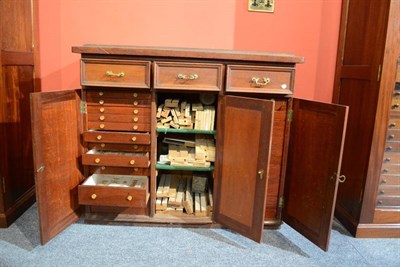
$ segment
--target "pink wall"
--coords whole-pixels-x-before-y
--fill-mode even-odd
[[[275,12],[270,14],[247,12],[247,0],[238,0],[236,9],[234,49],[286,52],[305,57],[305,63],[298,65],[296,74],[295,91],[295,96],[327,102],[331,102],[333,86],[341,7],[341,0],[275,0]]]
[[[225,0],[221,1],[209,0],[39,0],[39,29],[42,91],[79,88],[79,55],[71,53],[71,46],[89,43],[127,45],[166,46],[231,49],[288,52],[305,57],[306,63],[299,65],[296,78],[296,96],[330,102],[332,92],[340,13],[341,0],[276,0],[275,14],[247,12],[247,0]]]

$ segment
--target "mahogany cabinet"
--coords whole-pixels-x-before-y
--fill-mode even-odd
[[[399,103],[398,72],[398,59],[400,55],[400,19],[399,15],[400,5],[399,1],[393,0],[380,1],[378,6],[375,1],[365,0],[347,0],[343,3],[333,102],[349,106],[349,116],[343,156],[342,174],[346,176],[346,181],[339,185],[335,215],[344,226],[356,237],[400,237],[400,160],[399,155],[400,133],[398,129]]]
[[[81,90],[37,93],[31,95],[33,115],[34,162],[36,171],[37,198],[40,217],[41,239],[44,244],[84,214],[87,223],[178,225],[196,227],[226,226],[256,241],[261,242],[264,227],[279,227],[283,219],[323,249],[327,250],[340,168],[342,147],[347,115],[347,107],[292,98],[296,63],[303,63],[303,58],[285,54],[238,51],[147,47],[86,45],[72,48],[73,52],[81,54]],[[161,186],[168,175],[180,177],[179,183],[188,184],[185,177],[201,176],[208,180],[208,194],[212,193],[212,209],[193,214],[189,211],[194,207],[185,206],[184,212],[177,208],[166,213],[161,208],[163,204]],[[210,128],[161,128],[156,119],[163,103],[173,103],[172,98],[187,103],[204,102],[217,112]],[[200,136],[204,136],[215,145],[215,160],[202,165],[165,164],[160,161],[165,152],[165,140],[173,141]]]

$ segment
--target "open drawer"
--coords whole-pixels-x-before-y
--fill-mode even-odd
[[[147,206],[148,196],[148,176],[114,175],[94,174],[78,186],[78,198],[79,204],[84,205],[110,206],[127,207],[134,207],[141,208]]]
[[[93,149],[87,152],[86,154],[82,155],[82,161],[83,165],[111,166],[120,167],[138,167],[142,168],[149,167],[150,162],[149,159],[149,153],[133,152],[111,151],[101,151]]]

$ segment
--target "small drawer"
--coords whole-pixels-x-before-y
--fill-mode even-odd
[[[378,195],[376,205],[379,208],[383,208],[388,207],[386,208],[400,207],[400,196],[382,196]]]
[[[144,108],[131,106],[132,107],[124,106],[103,105],[99,104],[88,104],[87,107],[87,113],[117,114],[131,115],[142,116],[151,116],[151,108],[149,107]]]
[[[387,133],[386,137],[387,141],[400,141],[400,130],[390,129],[387,132]]]
[[[149,145],[129,144],[131,145],[126,144],[98,143],[88,143],[87,147],[91,150],[91,149],[100,150],[117,151],[121,151],[140,152],[150,152],[151,149]]]
[[[145,168],[150,166],[149,158],[149,153],[137,153],[131,152],[111,151],[107,151],[89,150],[87,153],[82,155],[82,161],[83,165],[104,166],[127,167],[132,167]]]
[[[88,121],[95,122],[118,122],[139,124],[140,123],[150,124],[151,122],[150,116],[141,116],[133,115],[113,114],[92,113],[88,113],[87,115]]]
[[[384,174],[400,174],[400,164],[382,164],[382,166],[381,173]]]
[[[391,116],[389,120],[388,127],[388,129],[399,130],[400,130],[400,114],[397,116]]]
[[[84,205],[108,206],[127,207],[146,207],[148,198],[148,177],[144,176],[107,175],[94,174],[87,179],[83,184],[78,186],[78,198],[79,204]]]
[[[143,107],[151,107],[151,100],[140,99],[120,98],[108,98],[98,97],[95,97],[91,98],[87,98],[87,102],[89,105],[92,104],[97,104],[102,106],[115,105],[122,106]]]
[[[85,86],[123,87],[146,88],[150,88],[150,61],[119,60],[88,59],[84,58],[81,62],[81,84]]]
[[[154,89],[167,89],[190,90],[215,91],[220,91],[222,87],[223,75],[223,65],[221,64],[193,63],[173,62],[155,62],[154,67]]]
[[[397,142],[387,141],[385,145],[385,152],[400,152],[400,142]]]
[[[89,166],[89,170],[91,174],[113,174],[117,173],[123,175],[139,175],[150,176],[150,168],[140,168],[136,167],[132,168],[121,167],[103,166]]]
[[[264,66],[256,66],[234,65],[228,65],[227,70],[227,79],[226,92],[231,92],[263,93],[276,94],[292,94],[293,92],[294,68],[284,68]]]
[[[399,164],[400,166],[400,153],[384,153],[383,162],[384,166],[386,164]]]
[[[400,186],[386,185],[380,185],[378,191],[378,196],[398,196],[400,200]],[[400,202],[399,205],[400,207]]]
[[[136,123],[130,123],[110,122],[93,122],[89,121],[87,124],[88,128],[88,130],[102,130],[123,131],[132,131],[145,132],[149,132],[151,129],[151,124],[149,123],[142,123],[144,124]]]
[[[400,96],[396,96],[398,97],[393,97],[392,99],[391,106],[391,110],[396,111],[400,111]]]
[[[380,180],[380,184],[383,185],[400,185],[400,175],[399,175],[393,174],[395,175],[381,175]]]
[[[115,98],[120,99],[141,100],[151,100],[151,94],[147,92],[137,92],[129,90],[120,90],[116,91],[115,89],[103,88],[105,89],[90,89],[86,90],[86,98],[88,99],[101,98],[111,99]]]
[[[90,131],[83,133],[84,140],[85,142],[100,143],[108,143],[121,144],[144,145],[150,145],[150,134],[146,133],[136,133],[114,132],[91,131]]]

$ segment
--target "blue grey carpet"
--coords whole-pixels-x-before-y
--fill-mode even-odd
[[[322,251],[294,230],[285,224],[278,230],[266,230],[264,234],[264,242],[259,244],[226,229],[202,229],[119,226],[89,225],[81,222],[72,225],[44,246],[40,245],[39,241],[37,207],[34,205],[7,229],[0,229],[0,267],[11,267],[36,266],[44,267],[52,266],[371,266],[400,267],[400,239],[356,239],[352,237],[338,224],[334,224],[331,236],[330,248],[328,252]]]

